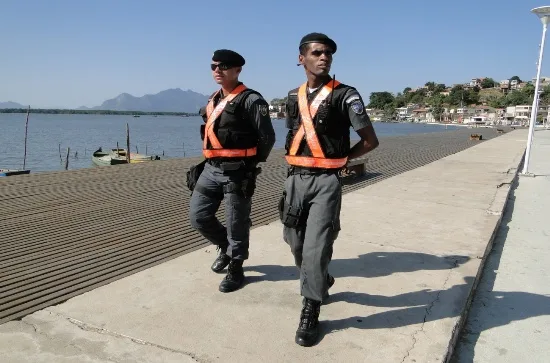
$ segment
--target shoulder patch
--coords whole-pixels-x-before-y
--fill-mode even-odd
[[[353,101],[350,106],[353,111],[357,114],[362,114],[365,110],[365,108],[362,102],[358,99]]]
[[[268,113],[268,105],[264,104],[262,104],[257,107],[259,107],[259,111],[262,116],[266,116]]]
[[[357,100],[361,100],[360,96],[356,94],[355,94],[351,96],[346,99],[345,102],[348,104],[352,103],[352,102]]]

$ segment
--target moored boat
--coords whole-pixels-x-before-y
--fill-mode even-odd
[[[93,163],[99,166],[104,166],[113,165],[124,164],[128,163],[127,156],[127,149],[117,148],[112,149],[108,152],[103,150],[100,148],[93,153],[92,158]],[[158,155],[147,155],[135,153],[130,153],[130,163],[139,163],[157,160],[161,160]]]
[[[157,160],[160,160],[160,157],[157,155],[147,155],[135,153],[130,153],[130,163],[139,163]]]
[[[22,175],[29,174],[30,172],[30,170],[24,170],[6,169],[0,169],[0,177],[5,177],[9,176]]]
[[[101,147],[92,154],[92,161],[95,165],[102,166],[124,164],[128,163],[126,156],[126,149],[119,149],[115,148],[110,150],[109,152],[103,151]]]

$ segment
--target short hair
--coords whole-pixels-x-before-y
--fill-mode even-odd
[[[309,48],[311,43],[304,43],[306,44],[302,44],[299,48],[299,51],[300,55],[304,55],[305,56]]]

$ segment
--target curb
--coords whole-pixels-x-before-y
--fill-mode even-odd
[[[524,161],[525,155],[525,149],[516,168],[512,168],[507,171],[508,178],[504,179],[509,180],[497,185],[497,191],[494,199],[491,205],[487,210],[487,214],[499,216],[486,247],[485,251],[480,263],[474,280],[465,304],[456,324],[453,330],[443,362],[449,363],[453,356],[456,345],[461,334],[468,317],[469,311],[479,283],[482,277],[485,264],[492,250],[495,238],[500,228],[505,210],[507,206],[509,197],[513,189],[517,188],[517,183],[519,176],[519,171]]]

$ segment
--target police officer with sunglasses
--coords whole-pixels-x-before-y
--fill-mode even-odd
[[[193,191],[190,202],[190,221],[192,226],[219,249],[219,254],[210,268],[215,272],[220,273],[228,266],[226,275],[219,285],[220,292],[231,292],[240,288],[244,282],[243,262],[249,257],[249,241],[251,204],[256,184],[256,178],[261,170],[256,164],[266,161],[275,143],[275,135],[269,113],[269,106],[260,93],[246,86],[238,79],[246,60],[239,54],[231,50],[221,49],[214,52],[211,65],[213,79],[221,88],[211,95],[207,105],[199,110],[205,124],[201,126],[201,137],[203,141],[203,154],[206,160],[193,175],[197,176],[190,182],[188,173],[188,186]],[[215,215],[223,199],[225,203],[226,226],[222,225]]]
[[[337,49],[336,43],[323,33],[310,33],[302,38],[299,44],[298,65],[304,67],[307,82],[289,92],[287,104],[287,119],[286,160],[289,165],[288,176],[285,182],[283,195],[279,204],[280,217],[284,225],[283,235],[294,256],[295,263],[300,271],[300,290],[303,300],[299,325],[295,335],[295,342],[302,346],[310,346],[316,343],[319,331],[319,317],[321,304],[328,298],[328,289],[335,283],[335,279],[328,271],[334,244],[340,229],[340,215],[342,191],[339,173],[347,164],[349,159],[354,159],[376,148],[379,142],[366,112],[362,98],[355,88],[344,84],[329,76],[334,53]],[[352,148],[350,144],[350,127],[362,138]]]

